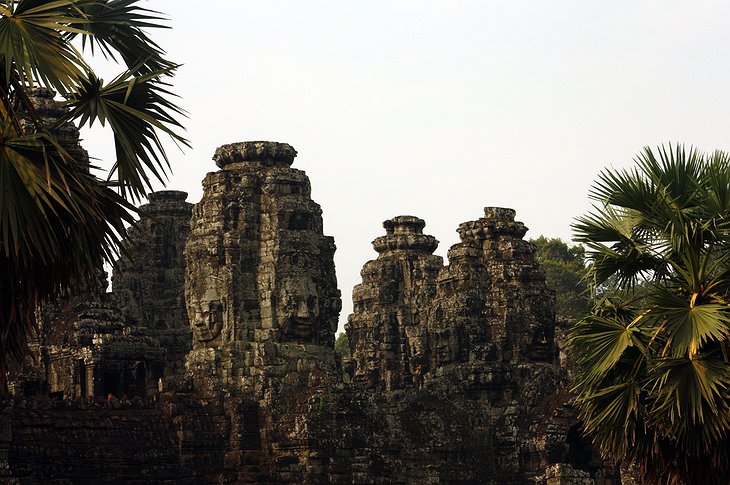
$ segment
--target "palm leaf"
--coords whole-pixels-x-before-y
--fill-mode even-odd
[[[587,255],[592,264],[588,267],[587,278],[599,285],[614,275],[620,280],[620,285],[633,286],[649,271],[659,271],[663,261],[653,253],[650,243],[638,229],[642,218],[634,211],[613,208],[609,205],[602,209],[576,219],[572,227],[576,235],[575,240],[586,245],[589,250]]]
[[[619,318],[612,318],[594,314],[586,317],[575,325],[571,333],[569,343],[585,375],[585,382],[597,382],[604,378],[608,372],[614,368],[629,347],[643,347],[639,325],[644,315],[640,315],[628,322]]]
[[[655,426],[664,434],[680,440],[696,454],[711,451],[713,444],[720,440],[724,439],[730,429],[730,416],[727,399],[727,393],[730,382],[727,363],[710,355],[692,357],[682,357],[661,358],[654,363],[652,376],[647,386],[652,390],[653,407],[651,424]]]
[[[126,72],[106,85],[92,73],[82,81],[79,91],[70,97],[67,104],[70,108],[69,114],[61,120],[77,119],[79,123],[92,125],[98,120],[103,126],[108,124],[114,133],[117,160],[110,173],[110,177],[117,173],[122,195],[126,195],[128,190],[136,199],[152,187],[149,173],[163,183],[170,164],[166,152],[158,136],[158,131],[167,134],[174,142],[189,146],[188,140],[176,133],[175,128],[181,128],[181,124],[174,118],[175,114],[184,115],[183,111],[168,99],[172,94],[164,88],[165,84],[158,79],[166,71],[133,78],[130,72]]]
[[[37,83],[63,93],[70,91],[88,68],[82,57],[64,38],[63,32],[78,32],[79,30],[67,24],[74,18],[68,15],[72,0],[58,1],[21,0],[9,3],[4,15],[0,16],[0,60],[3,66],[4,79],[9,80],[14,78],[31,86]]]
[[[676,357],[691,355],[696,355],[708,341],[721,341],[726,339],[729,328],[730,318],[730,310],[727,305],[713,303],[697,304],[696,299],[694,303],[691,295],[685,297],[667,288],[657,285],[650,294],[649,300],[654,307],[651,311],[656,317],[666,321],[665,327],[667,336],[667,340],[671,340],[670,354]]]
[[[634,441],[634,434],[643,412],[639,398],[641,390],[634,380],[623,382],[580,395],[576,400],[586,433],[598,436],[599,445],[603,451],[620,456],[627,452]]]
[[[164,58],[165,52],[144,33],[144,28],[167,28],[158,20],[165,20],[157,12],[137,6],[138,0],[80,0],[75,4],[84,20],[80,25],[86,32],[82,33],[83,46],[88,42],[93,52],[96,46],[105,56],[116,60],[115,52],[119,54],[129,70],[136,75],[152,74],[174,68],[174,64]]]

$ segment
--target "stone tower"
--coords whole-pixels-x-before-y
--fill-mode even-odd
[[[186,202],[187,192],[166,190],[149,194],[149,203],[139,207],[141,218],[137,224],[129,230],[126,242],[126,251],[118,262],[119,270],[114,272],[112,278],[114,298],[129,325],[147,327],[146,334],[158,339],[162,347],[167,349],[166,375],[181,374],[185,357],[191,347],[191,335],[183,293],[185,268],[183,252],[185,241],[190,233],[190,219],[192,212],[192,204]]]
[[[487,207],[483,218],[461,224],[458,229],[461,242],[451,247],[448,254],[449,264],[439,273],[437,294],[432,304],[433,312],[430,325],[432,364],[439,365],[454,361],[469,361],[518,362],[526,360],[552,362],[555,357],[553,293],[546,288],[544,274],[535,260],[535,247],[522,239],[527,230],[523,223],[515,221],[514,209]]]
[[[545,286],[544,274],[535,261],[533,245],[522,239],[527,230],[523,224],[514,220],[515,212],[511,209],[487,207],[483,218],[459,225],[460,242],[448,251],[449,265],[444,267],[442,258],[432,255],[438,244],[434,237],[421,234],[425,221],[411,216],[400,216],[384,222],[386,234],[372,242],[379,258],[366,264],[361,272],[363,280],[353,291],[354,312],[349,318],[347,329],[354,365],[354,380],[367,387],[391,390],[414,384],[419,385],[427,373],[451,363],[486,363],[552,362],[555,357],[553,295]]]
[[[185,290],[195,349],[214,349],[230,343],[259,342],[288,342],[332,346],[341,303],[335,275],[333,258],[335,247],[333,238],[324,235],[320,206],[311,200],[310,183],[305,173],[290,167],[297,152],[288,144],[269,142],[244,142],[225,145],[216,150],[214,160],[221,170],[208,174],[203,181],[204,195],[194,209],[191,224],[192,233],[185,250],[187,262]]]
[[[244,482],[261,480],[250,477],[265,464],[255,462],[251,454],[272,449],[285,463],[281,473],[299,473],[317,460],[314,445],[319,441],[311,434],[318,428],[310,424],[319,417],[314,403],[322,402],[324,390],[333,388],[339,380],[334,350],[334,339],[341,303],[333,261],[335,247],[333,238],[323,235],[322,210],[312,199],[309,179],[303,171],[291,168],[296,152],[289,144],[269,142],[245,142],[225,145],[216,150],[214,159],[220,170],[207,175],[203,181],[204,195],[192,211],[191,234],[185,248],[186,261],[185,292],[189,318],[193,333],[193,348],[186,360],[186,373],[193,388],[209,399],[206,415],[223,424],[219,431],[226,441],[226,462]]]
[[[398,216],[383,223],[387,233],[373,241],[373,246],[379,254],[377,259],[366,263],[361,273],[363,281],[353,289],[354,313],[350,316],[347,327],[349,339],[355,361],[355,380],[370,387],[393,390],[418,380],[428,367],[428,351],[427,328],[430,304],[435,295],[438,272],[443,266],[442,258],[433,254],[439,242],[433,237],[422,233],[425,223],[422,219],[411,216]]]

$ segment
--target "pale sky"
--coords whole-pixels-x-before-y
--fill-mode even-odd
[[[670,142],[690,143],[705,151],[730,150],[730,1],[619,1],[335,0],[328,1],[226,0],[199,3],[188,0],[149,0],[142,5],[166,13],[171,30],[150,32],[172,60],[184,64],[172,82],[180,104],[191,114],[185,125],[193,149],[170,149],[173,173],[166,188],[188,191],[190,203],[202,196],[201,179],[216,168],[211,158],[216,147],[231,142],[262,140],[288,142],[299,152],[293,167],[306,171],[312,182],[312,198],[322,206],[326,234],[335,236],[337,274],[343,301],[340,330],[352,309],[351,293],[363,264],[376,256],[370,241],[384,233],[381,222],[396,215],[416,215],[426,220],[426,230],[441,242],[437,253],[443,256],[458,239],[457,224],[482,217],[484,206],[512,207],[529,229],[527,239],[542,235],[571,239],[571,220],[590,209],[586,192],[603,167],[627,167],[643,146]],[[111,138],[95,130],[85,133],[84,147],[106,163],[112,161]]]

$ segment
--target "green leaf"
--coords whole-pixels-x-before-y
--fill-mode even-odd
[[[616,318],[611,318],[593,314],[578,322],[571,332],[570,343],[579,363],[586,373],[588,379],[593,382],[602,379],[617,363],[627,349],[634,346],[643,347],[640,337],[640,329],[638,325],[644,316],[640,315],[630,322]]]
[[[98,119],[102,125],[108,124],[114,133],[117,160],[112,169],[110,176],[117,172],[123,196],[129,191],[134,198],[138,198],[151,188],[149,173],[163,183],[169,164],[165,150],[158,136],[158,131],[165,133],[175,142],[189,147],[188,141],[177,133],[174,129],[182,127],[173,115],[184,115],[183,111],[168,99],[172,94],[165,90],[160,78],[166,71],[133,78],[131,72],[126,72],[106,85],[92,73],[82,83],[79,92],[71,96],[67,104],[71,109],[66,119],[78,119],[81,124],[92,124]]]
[[[64,93],[72,89],[88,68],[86,64],[75,49],[65,39],[63,33],[69,31],[68,7],[74,3],[72,0],[62,1],[36,1],[20,0],[11,15],[0,16],[0,59],[2,63],[6,80],[14,79],[32,86],[37,83]]]
[[[671,340],[670,355],[677,357],[697,354],[708,341],[720,342],[725,340],[728,334],[730,318],[730,310],[727,305],[711,303],[692,305],[691,295],[685,296],[662,286],[656,286],[650,297],[650,302],[655,306],[650,312],[658,318],[666,321],[665,328],[667,340]]]

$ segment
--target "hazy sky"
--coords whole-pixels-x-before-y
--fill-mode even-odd
[[[730,150],[730,1],[556,1],[396,0],[276,1],[220,0],[213,2],[149,0],[142,5],[168,14],[172,29],[151,34],[181,67],[172,88],[190,114],[186,131],[193,147],[183,153],[171,148],[173,172],[168,188],[188,191],[191,203],[200,200],[202,177],[217,169],[211,159],[216,146],[237,141],[262,140],[288,142],[300,152],[293,166],[307,172],[312,182],[312,198],[322,206],[326,234],[335,236],[337,274],[343,298],[342,324],[351,310],[351,292],[364,262],[377,256],[369,242],[384,232],[381,221],[403,213],[426,219],[426,231],[442,242],[436,253],[443,255],[458,239],[457,224],[481,217],[484,206],[511,207],[530,229],[527,238],[545,235],[569,239],[571,220],[589,209],[587,190],[603,167],[626,167],[643,146],[672,142],[690,143],[704,150]],[[92,155],[111,161],[110,139],[95,131],[86,133],[85,145]]]

